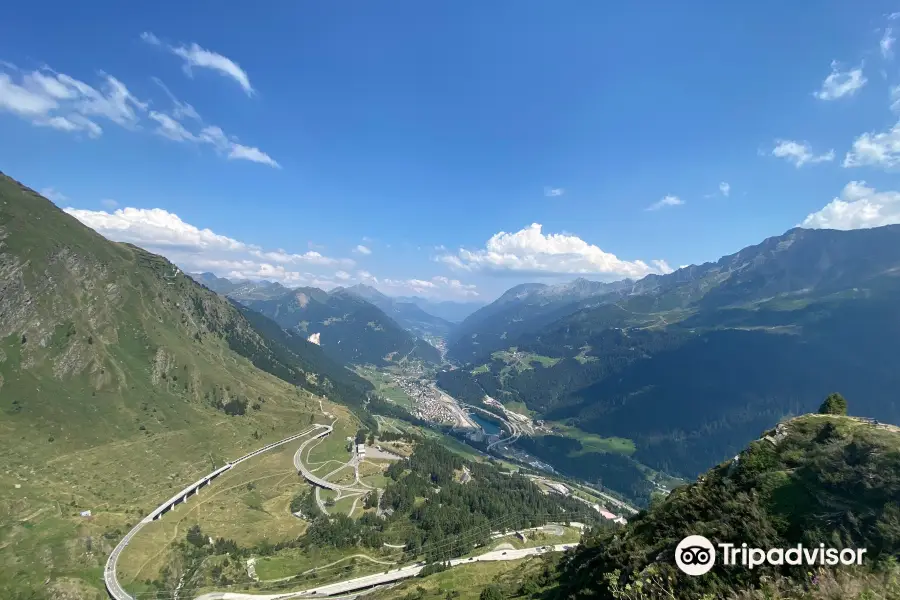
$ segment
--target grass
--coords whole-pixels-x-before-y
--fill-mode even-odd
[[[170,543],[183,538],[189,527],[197,523],[207,535],[235,540],[239,545],[248,546],[267,540],[272,543],[296,538],[305,532],[308,523],[290,514],[289,504],[293,497],[309,489],[309,485],[299,477],[293,467],[292,457],[297,445],[292,443],[245,462],[222,475],[210,486],[160,519],[148,525],[135,537],[121,557],[119,564],[120,580],[127,586],[135,581],[155,578],[168,559],[167,549]]]
[[[482,364],[471,371],[471,375],[477,375],[490,372],[490,364]]]
[[[599,359],[597,357],[588,355],[592,348],[588,344],[580,348],[579,354],[574,357],[579,363],[584,364],[591,362],[597,361]]]
[[[413,401],[406,392],[392,383],[391,376],[388,372],[377,369],[371,366],[360,366],[356,368],[357,374],[371,382],[375,387],[378,393],[389,400],[397,404],[406,408],[413,408]]]
[[[487,549],[478,549],[473,553],[474,555],[481,554],[488,550],[493,550],[498,546],[505,544],[510,544],[516,549],[530,548],[535,546],[552,545],[580,542],[582,534],[580,530],[570,527],[562,526],[562,535],[555,535],[549,532],[535,531],[525,532],[526,537],[526,541],[522,542],[513,532],[506,536],[492,540]]]
[[[553,422],[551,424],[556,431],[579,441],[582,445],[581,449],[569,455],[572,456],[578,456],[594,452],[611,452],[630,456],[637,450],[634,443],[631,439],[616,437],[604,437],[583,431],[575,427],[570,426],[563,423]]]
[[[402,600],[410,594],[418,594],[411,597],[427,599],[444,599],[451,591],[459,594],[452,596],[460,600],[478,600],[482,590],[490,584],[498,583],[514,586],[530,574],[538,572],[544,564],[540,557],[529,557],[524,559],[512,561],[482,562],[460,565],[424,578],[414,578],[391,588],[374,592],[367,597],[373,600]]]
[[[555,365],[562,359],[544,356],[528,352],[518,352],[517,347],[512,347],[508,350],[497,351],[492,354],[492,358],[503,361],[507,365],[501,369],[500,374],[501,378],[514,369],[518,372],[529,370],[534,368],[532,363],[537,363],[546,369]]]
[[[505,402],[504,407],[508,410],[527,416],[532,417],[536,414],[536,412],[528,408],[524,402],[518,401],[513,401],[511,402]]]
[[[100,576],[108,553],[131,526],[176,491],[230,459],[302,430],[319,417],[318,401],[310,394],[257,368],[230,348],[261,349],[262,341],[228,301],[199,286],[164,259],[127,245],[111,243],[38,196],[0,175],[0,227],[5,235],[0,263],[18,275],[4,293],[5,318],[0,326],[0,452],[5,462],[0,474],[0,598],[52,593],[54,597],[105,598]],[[297,483],[288,459],[282,466],[286,480],[276,488],[276,474],[229,501],[229,509],[257,522],[295,527],[281,516],[287,481]],[[167,548],[150,545],[142,550],[126,549],[121,562],[132,574],[149,575]],[[191,511],[190,503],[146,530],[167,540],[179,512]],[[246,415],[230,416],[214,406],[238,398],[247,400]],[[243,465],[192,500],[197,503],[227,486],[230,477],[238,477]],[[356,430],[355,421],[345,408],[328,405],[345,430]],[[273,460],[263,456],[248,462],[247,468]],[[92,518],[79,517],[81,510],[92,510]]]

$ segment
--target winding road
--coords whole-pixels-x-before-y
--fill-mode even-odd
[[[230,592],[212,592],[196,597],[195,600],[286,600],[294,598],[315,597],[327,597],[374,587],[414,577],[420,573],[424,567],[424,562],[391,570],[381,573],[369,575],[298,591],[274,594],[253,594]],[[520,549],[500,550],[490,552],[474,557],[453,559],[448,562],[450,567],[476,562],[517,560],[525,557],[573,548],[578,544],[573,543]]]
[[[158,519],[176,505],[187,501],[190,495],[199,493],[199,489],[205,485],[209,485],[214,479],[226,471],[241,463],[262,453],[305,436],[317,429],[326,429],[311,439],[319,438],[331,432],[334,427],[327,425],[314,425],[305,431],[262,447],[222,466],[188,486],[153,510],[150,514],[136,524],[123,538],[113,550],[106,563],[103,576],[106,589],[113,600],[137,600],[124,589],[117,578],[117,562],[122,552],[138,532],[145,526],[153,521]]]

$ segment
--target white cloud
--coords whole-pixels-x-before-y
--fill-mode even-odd
[[[820,89],[812,94],[817,98],[823,100],[834,100],[845,96],[852,95],[866,84],[867,80],[863,74],[861,66],[845,71],[840,70],[840,64],[836,61],[831,62],[831,72],[823,82]]]
[[[830,150],[823,154],[815,155],[809,143],[789,140],[776,140],[775,145],[771,153],[775,157],[782,158],[795,165],[795,167],[799,168],[807,164],[815,164],[834,160],[834,151]]]
[[[181,119],[188,118],[202,121],[199,114],[191,104],[182,101],[178,99],[160,79],[156,77],[151,77],[152,81],[160,87],[169,98],[174,107],[172,111],[172,116],[176,119]]]
[[[879,44],[882,56],[889,61],[893,56],[893,46],[896,40],[896,39],[892,34],[892,28],[887,28],[882,37]]]
[[[371,249],[366,246],[362,245],[357,245],[354,250],[356,253],[364,255],[371,255],[372,253]]]
[[[241,251],[248,250],[247,245],[228,237],[217,234],[208,229],[200,229],[183,221],[175,214],[162,209],[141,209],[128,207],[111,212],[66,208],[65,211],[105,236],[118,241],[131,243],[150,249],[176,248],[192,252],[201,252],[207,250]]]
[[[476,285],[466,284],[457,279],[453,279],[442,276],[435,276],[429,279],[412,278],[408,279],[394,279],[388,278],[379,280],[370,276],[367,281],[385,293],[391,295],[415,295],[428,298],[445,299],[468,299],[475,298],[480,296]]]
[[[332,266],[339,265],[347,267],[351,267],[356,263],[351,259],[338,259],[327,257],[316,251],[308,251],[302,254],[288,253],[283,250],[271,251],[262,251],[258,249],[250,250],[251,255],[257,258],[278,263],[303,264],[327,266]]]
[[[52,187],[45,187],[40,190],[40,195],[48,199],[57,204],[66,202],[70,199],[65,195]]]
[[[645,210],[650,211],[655,211],[665,207],[674,206],[678,206],[683,205],[686,203],[678,197],[673,195],[667,195],[660,200],[656,202],[651,205]]]
[[[0,73],[0,110],[10,112],[38,126],[49,127],[68,132],[84,132],[90,137],[99,137],[103,130],[91,117],[101,117],[128,129],[136,127],[142,113],[146,110],[147,104],[137,99],[122,82],[109,75],[104,75],[101,91],[70,76],[46,69],[23,74],[17,83],[8,73]]]
[[[819,211],[808,215],[800,225],[802,227],[820,229],[837,229],[841,230],[862,229],[900,223],[900,192],[894,191],[879,192],[869,186],[863,181],[852,181],[845,186],[840,195]]]
[[[731,187],[729,183],[727,182],[720,182],[719,186],[719,190],[721,194],[725,197],[728,197],[730,194]]]
[[[472,271],[502,272],[506,271],[553,275],[566,274],[583,274],[604,275],[612,278],[629,277],[636,278],[652,273],[662,273],[671,271],[663,261],[655,262],[651,266],[640,260],[626,261],[606,252],[574,235],[566,234],[543,234],[541,225],[536,223],[515,233],[500,232],[494,235],[486,242],[485,248],[473,251],[461,249],[455,254],[440,255],[437,259],[456,269]]]
[[[230,149],[227,155],[227,159],[233,159],[246,160],[262,164],[276,168],[281,168],[279,164],[266,153],[255,147],[251,147],[245,146],[236,142],[230,143]]]
[[[846,155],[843,162],[843,167],[873,166],[887,169],[900,166],[900,121],[886,132],[874,133],[864,133],[855,139],[851,149]]]
[[[896,113],[900,113],[900,85],[896,85],[891,87],[889,91],[890,95],[891,106],[891,110]]]
[[[221,128],[205,124],[193,105],[181,101],[157,78],[152,79],[165,92],[172,104],[172,111],[148,110],[149,102],[141,101],[131,93],[126,85],[111,75],[105,74],[99,90],[73,77],[45,68],[41,70],[22,74],[16,82],[8,73],[0,72],[0,112],[9,112],[38,126],[51,128],[66,132],[83,133],[92,138],[100,137],[104,129],[93,119],[102,118],[130,130],[140,129],[144,118],[151,120],[154,133],[178,142],[205,143],[213,146],[217,152],[229,160],[245,160],[279,168],[278,162],[257,147],[241,144],[236,137],[227,135]],[[196,121],[202,129],[193,133],[182,120]],[[4,65],[18,73],[13,65]]]
[[[558,197],[564,195],[566,189],[562,188],[558,188],[546,187],[544,189],[544,195],[547,197]]]
[[[218,275],[242,279],[267,279],[295,285],[314,285],[318,287],[333,287],[339,281],[345,281],[342,269],[332,274],[330,270],[337,268],[347,269],[354,266],[354,261],[348,258],[332,258],[312,250],[301,254],[277,250],[267,250],[183,221],[179,216],[163,209],[141,209],[128,207],[109,212],[70,208],[63,210],[106,237],[115,241],[130,243],[167,257],[188,272],[212,271]],[[329,273],[314,272],[318,269],[328,269]]]
[[[51,95],[28,90],[24,87],[13,82],[9,75],[0,72],[0,109],[11,112],[21,117],[30,118],[37,118],[44,117],[59,105]]]
[[[230,160],[245,160],[267,165],[276,168],[280,168],[279,164],[267,154],[258,148],[240,144],[234,136],[229,136],[219,127],[211,125],[204,125],[203,120],[191,105],[178,100],[160,80],[155,81],[164,89],[175,107],[171,115],[151,110],[147,116],[157,124],[154,132],[173,141],[208,144],[214,147],[216,151]],[[196,134],[190,131],[178,118],[189,118],[204,126]]]
[[[191,133],[178,121],[168,115],[154,111],[150,111],[149,118],[157,122],[158,126],[154,131],[158,134],[174,141],[197,141],[198,139]]]
[[[237,142],[236,138],[227,136],[221,128],[216,126],[205,126],[196,137],[197,141],[207,143],[213,146],[229,160],[247,160],[267,165],[276,168],[280,168],[279,164],[265,153],[257,148],[245,146]]]
[[[294,254],[283,249],[267,250],[186,222],[175,214],[162,209],[124,208],[108,212],[70,208],[64,208],[66,212],[111,240],[130,243],[165,256],[189,273],[212,272],[219,276],[235,279],[276,281],[288,286],[311,286],[327,289],[361,283],[376,285],[389,294],[417,294],[434,298],[469,298],[479,296],[476,287],[458,280],[440,276],[429,279],[379,279],[366,270],[351,271],[355,264],[352,259],[327,257],[314,250]],[[45,188],[43,194],[59,194],[51,188]],[[114,201],[102,201],[112,207]]]
[[[251,85],[248,74],[234,61],[218,53],[203,48],[196,44],[173,46],[165,44],[155,35],[151,32],[143,32],[140,37],[142,41],[155,46],[163,46],[184,61],[183,68],[188,77],[193,77],[193,68],[205,68],[216,72],[237,82],[248,95],[252,95],[255,91]]]
[[[100,201],[101,205],[110,210],[112,210],[118,207],[118,202],[113,199],[104,199]]]
[[[152,45],[161,45],[161,42],[157,36],[150,32],[145,31],[140,36],[141,40]]]

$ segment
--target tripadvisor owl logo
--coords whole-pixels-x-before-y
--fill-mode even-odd
[[[723,566],[741,566],[751,569],[764,565],[778,566],[789,565],[825,566],[848,565],[861,565],[867,549],[841,548],[826,548],[824,542],[815,547],[805,547],[801,544],[788,548],[774,548],[766,549],[751,547],[746,543],[737,544],[721,542],[714,546],[710,540],[701,535],[689,535],[676,546],[675,559],[677,567],[686,574],[692,576],[700,576],[710,571],[716,563],[717,549]]]
[[[705,536],[691,535],[683,539],[676,548],[675,555],[676,564],[680,570],[688,575],[697,576],[707,573],[714,566],[716,556],[714,546]]]

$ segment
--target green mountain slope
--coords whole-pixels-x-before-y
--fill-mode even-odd
[[[520,336],[535,332],[548,325],[587,306],[595,305],[601,297],[631,285],[629,280],[609,284],[578,279],[569,283],[551,286],[542,284],[523,284],[513,287],[492,303],[479,309],[467,317],[453,330],[447,354],[457,361],[468,362],[490,356],[492,352],[508,347]]]
[[[862,400],[859,409],[882,420],[900,421],[900,403],[893,392],[900,381],[900,328],[895,309],[900,300],[900,226],[850,232],[794,230],[714,263],[636,282],[631,293],[611,292],[592,300],[597,306],[584,308],[515,340],[515,352],[499,352],[466,367],[440,374],[439,383],[451,393],[474,402],[486,394],[505,402],[522,402],[546,419],[564,422],[600,436],[632,439],[637,449],[631,457],[654,467],[690,477],[739,450],[765,424],[786,415],[807,412],[829,389],[842,389]],[[554,463],[567,456],[541,445],[530,449]],[[580,470],[578,474],[593,478],[599,475]]]
[[[582,545],[562,563],[556,589],[545,598],[663,598],[738,597],[738,591],[762,585],[769,589],[753,598],[858,598],[895,597],[898,591],[894,558],[900,551],[900,429],[845,417],[826,415],[809,415],[781,423],[730,461],[711,470],[693,484],[677,489],[663,502],[630,521],[623,530],[597,535]],[[787,548],[802,544],[807,548],[829,547],[866,549],[862,567],[855,570],[843,565],[831,569],[814,566],[759,566],[753,569],[722,565],[721,554],[710,572],[694,578],[683,574],[674,566],[675,545],[688,535],[704,535],[714,544],[747,542],[752,548]],[[613,583],[621,589],[628,584],[636,595],[615,595]],[[773,595],[774,588],[801,590],[793,594]],[[872,573],[882,563],[888,574]],[[885,584],[892,576],[895,581],[892,593]],[[865,587],[885,595],[865,595]],[[851,580],[845,588],[838,582]]]
[[[100,578],[103,562],[122,531],[177,489],[233,457],[302,429],[320,412],[315,394],[329,393],[344,382],[314,372],[318,365],[300,358],[302,353],[266,340],[232,303],[190,280],[166,260],[131,246],[109,242],[29,189],[0,174],[0,451],[5,461],[0,476],[0,597],[105,597]],[[78,516],[81,510],[92,510],[90,520]]]
[[[298,288],[271,299],[255,300],[239,299],[243,304],[273,320],[285,329],[308,336],[318,333],[320,345],[327,355],[345,364],[367,364],[384,365],[405,359],[418,359],[430,362],[440,362],[440,355],[437,349],[426,342],[418,339],[404,329],[377,307],[355,294],[342,290],[328,293],[316,288]]]

